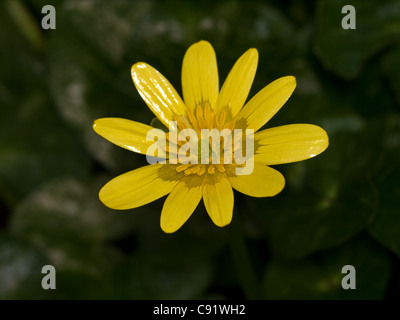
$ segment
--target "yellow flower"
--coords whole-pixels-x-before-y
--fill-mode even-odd
[[[258,61],[258,53],[256,49],[250,49],[237,60],[220,90],[216,58],[213,48],[207,41],[200,41],[189,48],[184,57],[182,69],[182,82],[183,100],[168,81],[156,70],[146,63],[137,63],[132,66],[131,72],[134,83],[144,101],[162,123],[171,129],[169,134],[176,134],[188,127],[198,132],[202,129],[254,129],[254,166],[251,174],[243,175],[236,174],[237,163],[203,164],[161,163],[151,164],[118,176],[106,184],[99,192],[99,198],[107,206],[114,209],[128,209],[142,206],[168,194],[161,213],[161,229],[168,233],[175,232],[185,223],[202,199],[209,216],[216,225],[221,227],[229,224],[232,218],[234,201],[233,189],[252,197],[268,197],[276,195],[284,188],[285,180],[281,173],[268,166],[304,160],[316,156],[328,147],[328,136],[322,128],[308,124],[292,124],[258,131],[284,104],[295,89],[296,81],[293,76],[282,77],[268,85],[245,104],[249,92],[254,78]],[[145,138],[152,127],[141,123],[119,118],[103,118],[95,120],[93,127],[97,133],[118,146],[140,153],[145,154],[154,142]]]

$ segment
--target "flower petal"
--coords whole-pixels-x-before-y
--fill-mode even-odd
[[[216,57],[214,50],[210,43],[206,41],[201,41],[192,45],[187,51],[183,59],[182,74],[182,85],[183,95],[186,106],[192,110],[194,110],[196,106],[204,102],[209,102],[212,109],[214,107],[218,96],[219,88],[219,84],[218,71]]]
[[[256,152],[254,161],[263,164],[270,165],[288,163],[305,160],[313,157],[324,151],[329,146],[329,139],[327,133],[319,126],[308,124],[292,124],[268,129],[255,133],[255,142]]]
[[[240,123],[240,119],[245,119],[246,124],[243,129],[247,128],[257,130],[259,129],[273,117],[286,102],[293,92],[296,86],[296,79],[292,76],[287,76],[278,79],[269,84],[252,98],[241,110],[237,117],[237,123]]]
[[[234,117],[240,110],[244,104],[248,96],[256,72],[258,60],[258,51],[253,48],[245,52],[237,61],[233,67],[224,83],[218,98],[215,109],[222,109],[225,107],[229,108]]]
[[[253,197],[268,197],[273,196],[281,192],[285,184],[285,180],[282,174],[276,170],[272,168],[256,163],[255,162],[253,172],[248,175],[240,175],[234,176],[229,178],[229,181],[234,189],[240,192]]]
[[[233,209],[234,201],[233,191],[231,186],[227,178],[221,175],[219,178],[215,178],[215,174],[209,178],[214,178],[213,180],[209,179],[203,186],[203,200],[207,211],[210,217],[215,224],[220,227],[227,225],[231,222],[232,218]]]
[[[162,211],[160,224],[163,231],[167,233],[172,233],[178,230],[187,220],[191,215],[196,208],[201,199],[202,195],[202,185],[192,186],[188,186],[185,181],[180,181],[172,191],[165,201]]]
[[[146,141],[146,137],[149,130],[153,130],[155,128],[138,122],[120,118],[102,118],[94,121],[93,128],[96,133],[113,143],[128,150],[144,154],[146,154],[147,150],[154,142],[152,141]]]
[[[162,123],[168,127],[170,124],[175,131],[176,127],[172,122],[174,120],[174,116],[181,116],[186,115],[186,107],[178,94],[168,80],[155,69],[146,63],[135,63],[131,69],[131,73],[133,81],[139,93],[148,106]]]
[[[107,206],[114,209],[129,209],[141,206],[156,200],[171,192],[177,182],[174,179],[175,169],[171,166],[160,164],[156,164],[152,165],[148,165],[121,175],[111,180],[100,190],[99,195],[100,200]]]

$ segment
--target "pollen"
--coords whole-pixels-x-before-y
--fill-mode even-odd
[[[224,165],[220,164],[212,165],[214,164],[182,164],[176,166],[176,172],[181,173],[182,171],[185,176],[193,175],[202,176],[206,174],[212,175],[218,172],[220,173],[224,173],[227,171]]]
[[[192,128],[200,133],[201,129],[208,129],[210,130],[214,128],[220,130],[222,130],[226,128],[232,130],[235,126],[235,122],[232,118],[231,114],[228,108],[228,106],[218,112],[212,110],[210,103],[207,101],[197,105],[194,109],[187,108],[187,115],[183,116],[175,117],[177,123],[180,130],[187,128]]]
[[[196,145],[198,152],[196,156],[197,160],[193,162],[193,157],[189,164],[183,164],[178,162],[176,169],[178,173],[183,172],[185,176],[194,174],[201,176],[206,173],[211,175],[216,172],[225,173],[227,170],[226,166],[232,166],[232,161],[225,163],[225,159],[232,159],[234,149],[231,145],[237,141],[237,136],[232,142],[232,139],[221,136],[216,140],[211,137],[205,138],[208,143],[208,148],[202,147],[203,140],[199,138]],[[202,137],[202,129],[212,130],[216,129],[220,131],[227,129],[231,133],[235,127],[235,121],[232,117],[228,107],[222,109],[218,111],[213,110],[209,102],[206,101],[199,104],[194,108],[187,108],[185,116],[175,116],[178,131],[176,134],[185,129],[193,129],[197,133],[198,137]],[[180,147],[189,141],[189,139],[185,141],[178,141],[176,145]],[[204,162],[204,158],[209,160]],[[166,150],[171,152],[173,150]]]

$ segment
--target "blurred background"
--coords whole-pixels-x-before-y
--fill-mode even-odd
[[[245,1],[144,1],[66,0],[62,1],[6,0],[0,6],[0,299],[223,299],[246,298],[279,299],[400,299],[400,165],[400,2],[396,0],[368,1],[327,0]],[[216,50],[221,84],[238,57],[249,48],[256,47],[261,57],[250,97],[279,76],[295,75],[298,85],[293,96],[265,127],[296,123],[310,123],[322,126],[329,134],[330,146],[324,153],[311,160],[276,167],[286,178],[285,190],[275,197],[258,199],[235,194],[234,221],[229,227],[218,228],[211,222],[202,204],[178,232],[168,235],[160,231],[159,222],[163,199],[134,210],[116,211],[104,207],[98,199],[98,190],[111,178],[146,164],[145,157],[117,147],[94,133],[91,122],[100,117],[121,117],[149,124],[154,117],[132,84],[130,69],[135,62],[144,61],[158,69],[181,92],[180,72],[184,53],[191,44],[202,39],[208,40]],[[56,30],[41,29],[42,6],[52,4],[56,10]],[[356,8],[356,30],[342,30],[342,7],[350,3]],[[56,290],[43,290],[41,268],[49,264],[56,267]],[[342,290],[343,265],[353,265],[356,269],[356,290]]]

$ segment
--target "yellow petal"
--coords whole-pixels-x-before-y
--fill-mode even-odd
[[[299,161],[311,158],[321,153],[328,147],[329,141],[328,135],[323,129],[318,126],[309,124],[292,124],[263,130],[255,134],[255,140],[256,152],[254,161],[260,163],[268,165],[281,164]]]
[[[165,201],[162,211],[160,224],[163,231],[167,233],[171,233],[177,231],[187,220],[191,215],[196,208],[201,199],[202,195],[202,185],[192,186],[188,186],[184,181],[180,181],[172,191]]]
[[[148,165],[121,175],[111,180],[100,190],[99,195],[100,200],[107,206],[114,209],[129,209],[141,206],[156,200],[171,192],[177,182],[174,180],[175,168],[171,166],[160,164],[156,164],[152,165]]]
[[[256,163],[255,162],[253,172],[249,175],[241,175],[230,177],[229,181],[234,189],[240,192],[253,197],[268,197],[273,196],[279,193],[283,189],[285,184],[285,180],[282,174],[276,170],[272,168]]]
[[[210,217],[215,224],[220,227],[227,225],[231,222],[232,218],[233,209],[234,201],[233,191],[231,186],[228,180],[225,176],[221,175],[217,179],[215,174],[213,174],[204,185],[203,190],[203,200],[207,211]],[[212,180],[210,179],[215,178]]]
[[[132,151],[144,154],[146,154],[147,148],[155,142],[152,141],[146,142],[147,133],[154,128],[150,126],[137,122],[120,118],[102,118],[94,121],[93,128],[100,136],[119,146]]]
[[[219,96],[218,97],[215,109],[218,110],[227,107],[231,110],[232,116],[234,116],[240,111],[246,100],[248,95],[256,72],[258,60],[258,51],[255,49],[249,49],[239,58],[233,67],[224,83]]]
[[[218,96],[219,88],[219,82],[216,56],[213,48],[209,42],[205,41],[201,41],[192,45],[187,51],[183,59],[182,74],[182,85],[183,95],[186,106],[192,110],[194,110],[196,106],[204,102],[209,102],[212,109],[214,107]]]
[[[180,116],[186,115],[186,108],[182,100],[168,80],[155,69],[146,63],[135,63],[131,69],[131,73],[133,81],[139,93],[148,106],[162,123],[167,126],[167,128],[170,124],[175,131],[176,126],[172,124],[175,115]]]
[[[287,76],[278,79],[268,85],[253,97],[241,110],[237,117],[239,120],[236,122],[240,124],[240,119],[244,119],[246,124],[242,127],[252,129],[256,131],[259,129],[272,118],[287,101],[293,92],[296,86],[296,79],[292,76]]]

